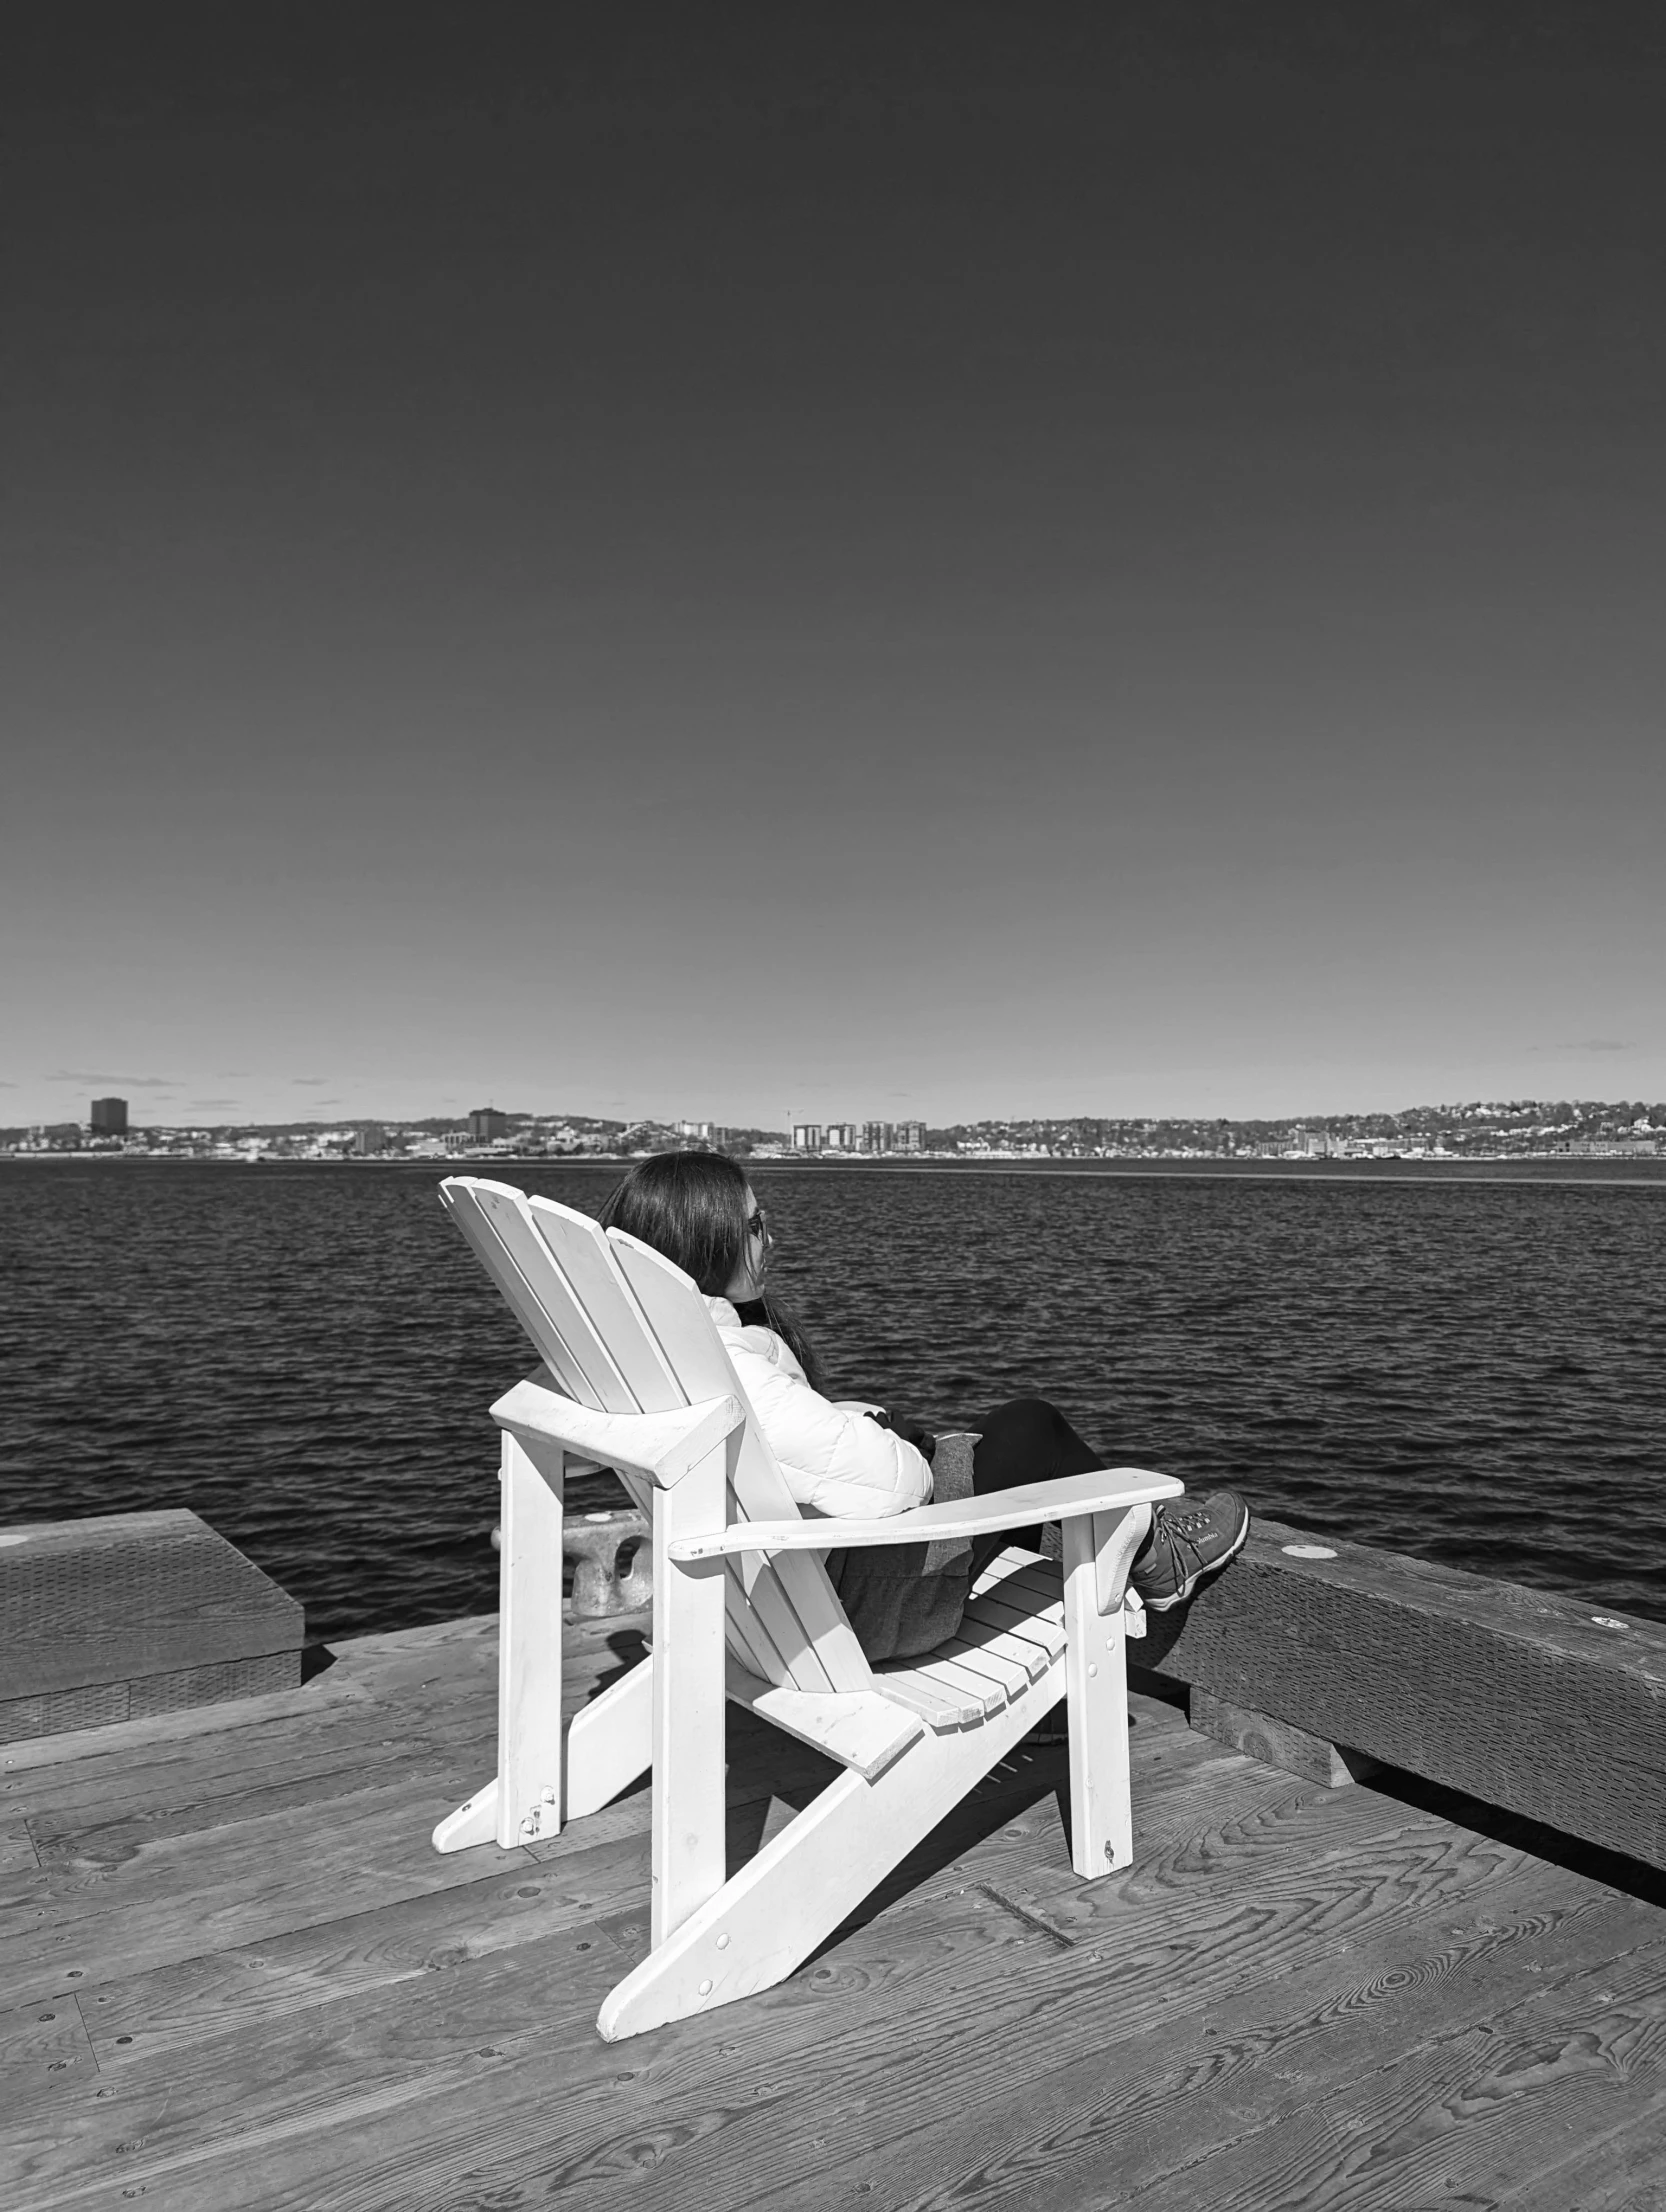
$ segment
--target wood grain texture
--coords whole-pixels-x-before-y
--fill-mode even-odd
[[[0,1831],[0,1875],[16,1869],[33,1867],[39,1863],[37,1847],[26,1823],[20,1820],[14,1827]]]
[[[1370,1785],[1334,1789],[1265,1765],[1190,1730],[1172,1705],[1132,1696],[1133,1867],[1085,1886],[1069,1870],[1064,1748],[1021,1743],[804,1968],[763,1996],[609,2047],[594,2036],[595,2006],[645,1948],[650,1792],[638,1788],[526,1853],[429,1854],[424,1815],[491,1744],[495,1628],[485,1622],[365,1642],[309,1688],[340,1679],[353,1695],[248,1726],[72,1756],[9,1776],[4,1828],[40,1847],[0,1876],[11,1903],[0,1946],[0,2161],[7,2212],[119,2202],[127,2189],[174,2212],[460,2212],[548,2202],[652,2212],[820,2212],[828,2204],[976,2208],[1313,2204],[1408,2212],[1427,2204],[1573,2209],[1638,2212],[1656,2181],[1666,1913]],[[725,1820],[730,1864],[756,1850],[836,1771],[825,1758],[730,1708]],[[567,1638],[563,1701],[590,1696],[640,1655],[641,1641],[609,1621]],[[1527,2197],[1552,2172],[1580,2187]]]
[[[1285,2129],[1304,2111],[1328,2111],[1329,2092],[1358,2061],[1339,2036],[1353,2028],[1383,2057],[1431,2043],[1456,2022],[1468,2028],[1489,1992],[1519,1994],[1591,1948],[1624,1947],[1635,1929],[1615,1901],[1569,1899],[1540,1868],[1511,1877],[1491,1894],[1486,1912],[1457,1925],[1400,1924],[1343,1957],[1316,1960],[1271,1984],[1245,1983],[1206,2010],[1171,2004],[1165,2016],[1137,2014],[1137,2037],[1113,2021],[1096,2049],[1082,2036],[1046,2070],[1021,2065],[1011,2083],[982,2067],[956,2123],[937,2118],[922,2131],[867,2146],[814,2185],[841,2202],[885,2176],[889,2205],[1054,2208],[1132,2202],[1151,2207],[1216,2207],[1229,2155],[1276,2156]],[[1310,2195],[1267,2196],[1266,2206],[1350,2204],[1390,2212],[1464,2199],[1320,2188]],[[816,2204],[814,2188],[802,2186],[779,2199],[794,2208]],[[1291,2072],[1310,2059],[1317,2063],[1302,2092],[1293,2091]]]
[[[331,1674],[301,1687],[219,1705],[183,1709],[128,1722],[108,1735],[68,1732],[0,1745],[0,1805],[25,1796],[34,1804],[44,1792],[71,1787],[102,1772],[132,1773],[149,1757],[162,1762],[178,1756],[176,1747],[195,1743],[207,1737],[255,1732],[264,1743],[289,1718],[307,1726],[322,1708],[345,1703],[364,1703],[365,1691]]]
[[[124,1706],[110,1720],[181,1703],[249,1693],[237,1687],[213,1687],[215,1666],[290,1654],[297,1664],[288,1681],[266,1680],[261,1689],[286,1687],[298,1679],[298,1656],[304,1636],[303,1608],[190,1511],[170,1509],[8,1529],[0,1554],[0,1735],[49,1733],[66,1725],[106,1725],[108,1720],[52,1720],[54,1696],[171,1677],[174,1690],[155,1693],[163,1702]],[[204,1694],[194,1699],[184,1687],[190,1675],[200,1675]]]
[[[1370,1775],[1381,1763],[1267,1714],[1236,1706],[1200,1687],[1193,1689],[1188,1706],[1191,1728],[1258,1760],[1331,1787],[1341,1787]]]
[[[237,1700],[267,1696],[295,1689],[301,1680],[301,1650],[296,1647],[257,1657],[216,1661],[175,1671],[42,1693],[0,1702],[0,1742],[12,1742],[115,1726],[129,1721]]]
[[[1579,2204],[1578,2156],[1569,2149],[1639,2119],[1641,2106],[1666,2103],[1666,1946],[1653,1942],[1630,1954],[1564,1973],[1507,2010],[1450,2027],[1361,2075],[1349,2071],[1347,2050],[1318,2044],[1289,2084],[1290,2107],[1216,2155],[1189,2167],[1186,2182],[1214,2212],[1264,2212],[1299,2204],[1417,2206],[1434,2203],[1513,2206],[1520,2183],[1541,2176],[1547,2157],[1562,2164],[1569,2208]],[[1137,2205],[1163,2203],[1161,2193],[1141,2192],[1126,2200]],[[1665,2144],[1652,2178],[1666,2179]]]
[[[744,2012],[675,2023],[641,2047],[611,2052],[618,2072],[596,2066],[593,2053],[554,2037],[543,2049],[514,2053],[490,2083],[433,2076],[420,2109],[401,2106],[395,2128],[364,2138],[367,2117],[357,2109],[331,2120],[329,2134],[276,2146],[259,2195],[222,2200],[343,2212],[393,2201],[419,2208],[478,2201],[471,2191],[523,2191],[525,2201],[582,2201],[590,2212],[622,2204],[713,2207],[831,2202],[829,2168],[858,2154],[869,2162],[848,2178],[853,2202],[862,2177],[881,2180],[884,2204],[961,2202],[958,2192],[939,2195],[945,2150],[992,2110],[1014,2131],[1054,2075],[1075,2062],[1101,2104],[1109,2083],[1119,2083],[1117,2111],[1140,2119],[1152,2093],[1151,2038],[1183,2031],[1200,2047],[1172,2069],[1164,2136],[1170,2153],[1199,2137],[1180,2123],[1209,2061],[1210,2015],[1176,2002],[1177,1984],[1166,1977],[1132,2004],[1112,1954],[1065,1952],[973,1890],[927,1913],[908,1909]],[[1283,1991],[1240,1971],[1227,1986],[1273,2007],[1256,2059],[1284,2032]],[[170,2205],[211,2205],[215,2186],[238,2190],[235,2175],[170,2175]],[[1254,2122],[1223,2103],[1203,2142],[1240,2139]],[[885,2000],[906,2004],[906,2040]],[[1334,1992],[1342,1972],[1333,1955],[1323,1966]],[[348,2135],[360,2145],[356,2164],[341,2154]],[[560,2072],[561,2099],[549,2099],[551,2070]],[[930,2121],[937,2139],[922,2151],[918,2137]],[[1066,2202],[1100,2201],[1092,2188]],[[911,2176],[920,2195],[898,2193]]]
[[[1134,1665],[1207,1690],[1221,1699],[1295,1724],[1319,1736],[1661,1868],[1666,1858],[1666,1627],[1638,1619],[1616,1630],[1595,1625],[1593,1606],[1326,1537],[1329,1560],[1292,1559],[1281,1546],[1316,1541],[1278,1523],[1260,1522],[1242,1555],[1175,1612],[1151,1615]]]
[[[262,2201],[270,2184],[263,2162],[277,2145],[340,2121],[356,2131],[371,2112],[420,2106],[433,2073],[449,2066],[475,2081],[500,2054],[539,2048],[546,2068],[570,2044],[576,2061],[582,2054],[575,2002],[587,2001],[591,2013],[620,1966],[600,1930],[567,1930],[477,1964],[419,1977],[170,2053],[162,2065],[138,2063],[50,2100],[22,2099],[0,2125],[14,2195],[7,2210],[93,2201],[142,2185],[167,2205],[190,2203],[195,2180],[228,2205]]]
[[[204,1835],[175,1836],[142,1848],[120,1866],[38,1870],[6,1877],[0,1904],[0,1986],[19,1994],[63,1993],[79,1975],[138,1971],[219,1948],[261,1940],[316,1920],[462,1883],[525,1861],[521,1855],[484,1848],[466,1870],[430,1850],[427,1832],[457,1797],[457,1775],[444,1772],[343,1798],[317,1821],[293,1812],[227,1824]]]
[[[56,2094],[98,2072],[94,2053],[74,1996],[57,1999],[36,1999],[0,2010],[0,2111],[16,2111],[27,2094],[38,2087]]]

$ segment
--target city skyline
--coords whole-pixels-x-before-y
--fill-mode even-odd
[[[1642,51],[1559,0],[1392,14],[1123,8],[1054,17],[925,2],[884,21],[743,9],[738,19],[521,16],[494,41],[413,17],[392,50],[369,20],[230,12],[172,39],[135,16],[93,41],[70,14],[34,24],[0,94],[22,225],[8,285],[21,338],[4,367],[12,455],[0,558],[12,634],[0,696],[11,756],[0,848],[5,985],[0,1121],[70,1120],[101,1090],[183,1121],[463,1114],[488,1086],[622,1119],[661,1105],[723,1124],[1085,1113],[1312,1115],[1379,1099],[1666,1093],[1662,1002],[1666,497],[1663,135]]]
[[[368,1128],[378,1130],[445,1129],[470,1142],[491,1142],[506,1136],[514,1125],[546,1130],[611,1127],[623,1131],[652,1130],[700,1143],[721,1144],[739,1135],[788,1142],[794,1151],[919,1150],[932,1126],[918,1120],[837,1119],[824,1123],[792,1122],[778,1129],[759,1123],[725,1125],[678,1116],[648,1115],[626,1120],[561,1109],[477,1107],[460,1116],[366,1116],[207,1124],[131,1120],[127,1099],[109,1096],[94,1100],[82,1120],[33,1125],[35,1130],[79,1131],[91,1138],[141,1136],[195,1128],[336,1131]],[[1666,1103],[1619,1099],[1513,1099],[1437,1102],[1276,1116],[1094,1115],[1067,1116],[949,1117],[937,1129],[1066,1127],[1072,1124],[1123,1128],[1192,1125],[1234,1130],[1343,1122],[1398,1122],[1519,1118],[1529,1114],[1563,1114],[1666,1134]]]

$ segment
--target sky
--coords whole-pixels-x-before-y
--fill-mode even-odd
[[[794,1119],[1352,1112],[1468,1098],[1666,1098],[1662,997],[1666,486],[1666,32],[1656,11],[1554,4],[983,6],[468,6],[103,9],[65,2],[20,38],[0,90],[6,317],[0,529],[0,1124],[83,1118],[92,1095],[127,1095],[136,1123],[443,1116],[481,1106],[784,1127]]]

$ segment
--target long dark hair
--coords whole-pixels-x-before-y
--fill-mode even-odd
[[[615,1227],[651,1246],[687,1274],[706,1297],[723,1297],[747,1253],[747,1177],[738,1163],[721,1153],[687,1150],[655,1154],[633,1166],[609,1195],[597,1216],[604,1227]],[[743,1323],[765,1325],[785,1341],[814,1387],[820,1385],[820,1364],[799,1322],[784,1303],[768,1293],[737,1308]]]

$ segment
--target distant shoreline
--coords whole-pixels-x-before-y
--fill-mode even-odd
[[[1138,1179],[1148,1178],[1366,1183],[1514,1183],[1666,1189],[1666,1158],[1574,1160],[1560,1157],[1344,1160],[1205,1157],[1164,1157],[1141,1159],[852,1157],[754,1158],[745,1161],[748,1174],[855,1172],[872,1175],[973,1174]],[[349,1169],[485,1175],[503,1169],[623,1171],[644,1155],[494,1155],[488,1158],[415,1159],[393,1156],[240,1159],[87,1151],[2,1154],[0,1166],[108,1166],[337,1173]]]

